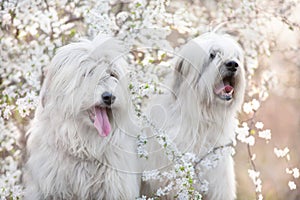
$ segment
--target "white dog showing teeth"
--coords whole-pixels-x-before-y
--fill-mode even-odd
[[[215,94],[219,96],[221,99],[229,101],[230,100],[233,98],[234,89],[233,85],[232,87],[229,83],[220,83],[216,88],[215,86],[215,91],[214,89]]]
[[[157,98],[155,103],[160,105],[167,113],[166,117],[167,121],[161,124],[157,119],[157,127],[163,127],[180,151],[184,153],[189,152],[194,153],[199,159],[203,159],[208,152],[213,152],[217,149],[222,149],[230,146],[235,138],[235,117],[242,104],[245,88],[245,82],[243,60],[243,52],[239,44],[228,35],[211,32],[202,35],[188,42],[181,50],[178,57],[175,68],[175,72],[171,77],[172,85],[167,86],[173,90],[168,94],[161,98]],[[216,157],[220,156],[215,167],[210,167],[198,165],[201,176],[193,186],[198,191],[202,191],[201,181],[206,180],[208,183],[208,191],[203,192],[203,198],[206,200],[233,200],[236,196],[234,167],[232,155],[229,153],[222,155],[215,155]],[[155,155],[149,155],[149,161],[147,170],[157,169],[169,169],[170,163],[164,154],[152,153]],[[159,182],[151,181],[144,190],[146,194],[151,194],[159,188],[165,188],[168,183],[163,182],[161,186]],[[173,199],[176,194],[176,190],[174,192],[162,198],[169,199]],[[164,114],[157,112],[157,114],[151,117],[155,120]],[[152,146],[153,149],[157,148],[154,143]]]

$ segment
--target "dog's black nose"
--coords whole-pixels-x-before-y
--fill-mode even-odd
[[[225,63],[226,68],[231,71],[233,72],[237,71],[238,66],[239,66],[237,62],[233,61],[229,61]]]
[[[110,105],[113,104],[116,98],[113,94],[112,96],[112,93],[108,92],[104,92],[102,95],[102,99],[103,101],[106,105]]]

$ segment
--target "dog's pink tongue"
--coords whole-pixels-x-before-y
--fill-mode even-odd
[[[215,88],[215,93],[218,94],[219,94],[223,91],[227,93],[229,93],[235,89],[230,85],[228,84],[223,85],[225,84],[221,84],[219,85]]]
[[[110,123],[108,118],[106,109],[104,108],[95,108],[95,118],[94,125],[96,128],[100,136],[105,137],[110,133],[111,129]]]
[[[226,85],[224,88],[224,89],[226,93],[230,93],[233,89],[233,87],[229,85]]]

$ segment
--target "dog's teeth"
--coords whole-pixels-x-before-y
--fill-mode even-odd
[[[227,93],[225,90],[222,90],[220,94],[220,97],[223,99],[228,101],[232,99],[232,95],[234,91],[235,90],[231,90],[231,91]]]

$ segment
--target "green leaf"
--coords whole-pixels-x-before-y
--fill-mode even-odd
[[[129,89],[132,90],[133,88],[133,86],[130,82]]]
[[[70,37],[74,37],[76,33],[76,29],[74,28],[70,30]]]

